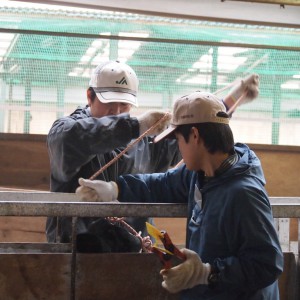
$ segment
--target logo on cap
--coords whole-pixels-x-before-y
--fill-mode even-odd
[[[127,86],[127,82],[124,76],[120,81],[116,81],[117,84],[126,84]]]

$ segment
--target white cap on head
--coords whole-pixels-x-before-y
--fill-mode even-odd
[[[133,105],[137,107],[138,105],[137,99],[138,83],[139,83],[136,74],[132,68],[126,64],[116,61],[108,61],[104,63],[97,66],[92,75],[89,84],[89,86],[93,88],[98,98],[102,103],[119,102],[128,103]]]
[[[226,113],[226,109],[223,103],[218,97],[213,94],[206,92],[195,92],[189,95],[184,96],[176,100],[174,104],[172,118],[170,125],[167,129],[157,136],[155,137],[154,142],[157,142],[168,136],[170,134],[180,125],[190,124],[205,123],[216,123],[229,124],[229,118],[227,115],[223,116],[217,113],[223,112]]]

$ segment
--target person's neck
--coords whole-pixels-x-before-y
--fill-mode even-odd
[[[229,154],[227,153],[215,153],[213,154],[207,153],[207,156],[205,161],[205,165],[203,169],[205,176],[209,177],[213,177],[215,176],[215,172],[221,165],[229,156]]]

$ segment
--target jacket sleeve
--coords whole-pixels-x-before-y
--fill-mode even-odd
[[[192,175],[192,172],[186,169],[184,164],[181,168],[171,169],[165,173],[141,174],[120,176],[117,181],[119,192],[118,200],[121,202],[152,203],[185,203],[188,201],[189,185],[190,179]]]
[[[65,182],[70,180],[80,169],[85,164],[93,158],[97,154],[102,154],[110,151],[119,146],[126,146],[132,139],[137,137],[139,132],[139,125],[136,118],[130,118],[128,114],[123,114],[116,116],[111,116],[100,118],[87,117],[78,119],[70,117],[65,117],[55,121],[47,137],[47,143],[52,175],[58,180]]]
[[[226,217],[227,221],[224,222],[224,231],[229,245],[233,245],[231,251],[237,254],[224,258],[218,258],[213,262],[221,271],[221,279],[219,288],[224,289],[237,288],[251,292],[264,288],[272,284],[282,272],[283,268],[283,256],[278,238],[273,222],[273,218],[268,198],[262,190],[256,189],[251,190],[244,188],[235,194],[231,204],[227,211]],[[238,249],[234,249],[235,245],[239,245]]]

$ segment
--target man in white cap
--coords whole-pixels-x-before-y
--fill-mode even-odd
[[[185,164],[178,168],[172,169],[164,173],[132,175],[122,175],[114,182],[94,181],[79,179],[80,186],[76,191],[82,200],[91,199],[98,201],[145,202],[188,203],[187,248],[182,250],[186,257],[185,261],[170,269],[164,269],[160,272],[163,278],[162,286],[172,293],[181,292],[181,299],[192,300],[208,299],[229,300],[256,300],[260,299],[279,300],[279,295],[277,279],[283,269],[283,257],[276,231],[274,227],[271,209],[267,193],[264,187],[265,181],[261,164],[255,153],[244,144],[239,143],[235,144],[232,132],[229,125],[229,117],[223,104],[215,95],[203,92],[196,92],[176,100],[174,105],[171,126],[155,138],[155,143],[167,138],[176,139]]]
[[[164,116],[165,112],[157,111],[150,111],[136,118],[129,115],[132,106],[137,106],[138,79],[133,69],[126,64],[115,61],[107,61],[96,68],[92,74],[87,93],[88,105],[84,108],[79,108],[69,116],[61,118],[55,121],[48,134],[47,141],[51,172],[51,192],[74,193],[78,185],[78,177],[90,178],[93,174],[119,154],[132,140],[138,137]],[[120,174],[129,173],[163,171],[180,161],[180,155],[177,149],[176,143],[162,143],[154,145],[152,136],[147,136],[136,145],[128,150],[125,155],[96,178],[108,181],[115,180]],[[81,250],[97,252],[126,251],[131,242],[124,242],[124,249],[120,243],[117,247],[106,244],[105,238],[98,240],[98,236],[103,235],[103,227],[110,225],[102,218],[78,218],[77,225],[77,232],[82,240],[80,244]],[[46,227],[46,231],[48,242],[72,242],[72,219],[65,217],[58,218],[48,217]],[[127,221],[138,231],[144,231],[146,218],[128,218]],[[167,118],[153,131],[149,132],[149,135],[154,135],[162,131],[171,118]],[[84,247],[83,243],[89,244],[89,249]],[[134,242],[133,250],[136,250]]]
[[[69,116],[56,120],[49,132],[47,142],[51,171],[51,192],[74,193],[78,185],[78,178],[89,178],[103,166],[119,154],[128,144],[131,140],[137,138],[163,116],[165,112],[151,111],[135,118],[129,115],[132,106],[138,106],[137,96],[138,88],[138,79],[133,69],[126,64],[116,61],[107,61],[96,68],[92,74],[87,93],[88,105],[84,108],[79,108]],[[176,142],[171,140],[164,140],[159,143],[153,143],[153,136],[161,131],[170,120],[166,119],[156,131],[148,133],[152,135],[144,138],[101,174],[96,178],[106,181],[115,181],[119,175],[127,174],[163,172],[172,166],[176,165],[181,158]],[[71,218],[48,218],[46,228],[48,242],[71,242]],[[246,88],[250,97],[246,97],[246,101],[253,100],[258,94],[258,75],[253,75],[240,82],[232,89],[224,100],[228,107],[232,106]],[[94,236],[98,234],[94,232],[103,227],[103,220],[91,218],[78,218],[77,227],[78,233],[87,233],[93,231]],[[138,232],[141,231],[144,235],[145,223],[145,218],[127,218],[127,222]],[[101,246],[94,246],[101,251]]]

